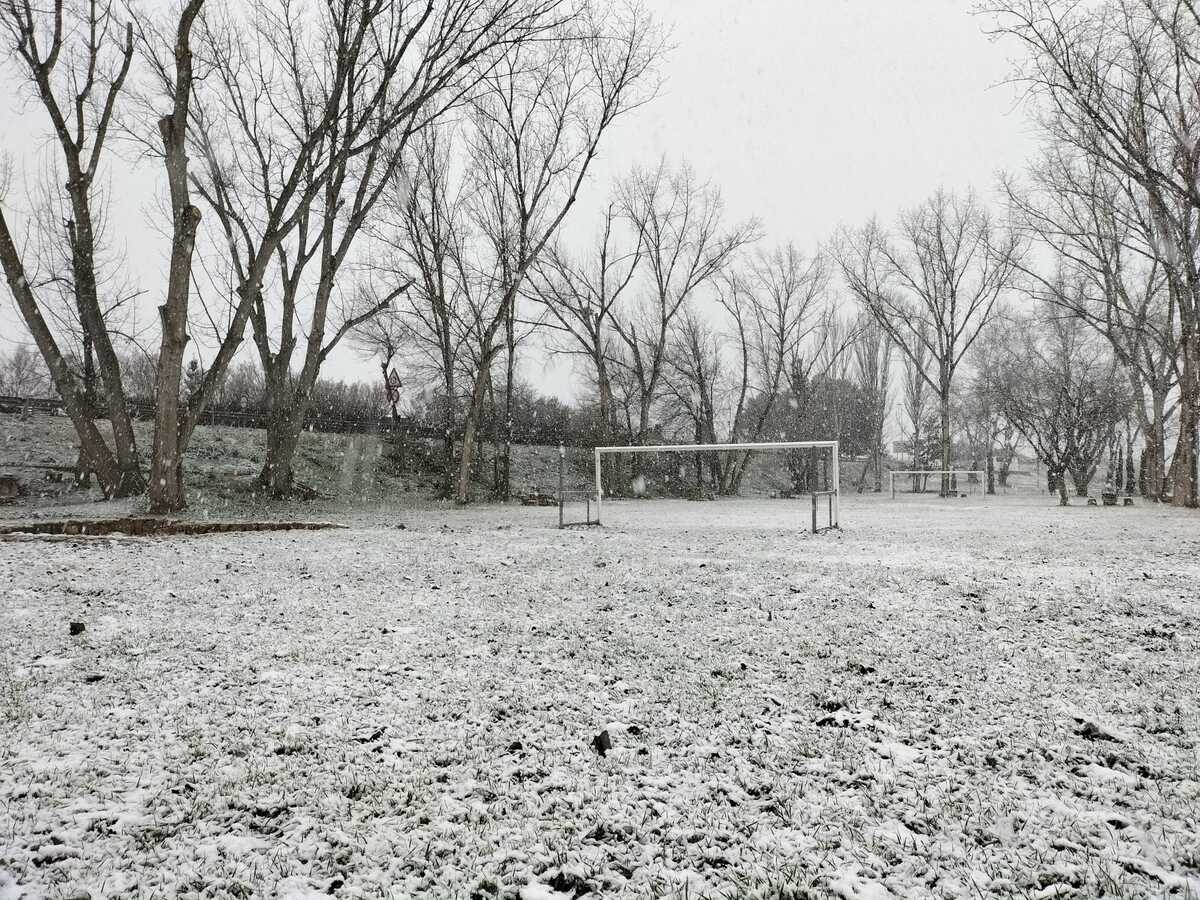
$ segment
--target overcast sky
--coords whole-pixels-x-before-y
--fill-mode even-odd
[[[731,219],[758,216],[766,231],[765,245],[793,241],[806,250],[814,249],[841,224],[860,224],[874,215],[890,220],[898,210],[919,203],[939,187],[961,191],[971,187],[993,200],[997,172],[1020,170],[1033,151],[1031,130],[1014,88],[1004,84],[1013,48],[992,42],[982,31],[985,21],[970,14],[964,0],[645,0],[672,31],[673,49],[663,68],[666,81],[658,100],[625,120],[613,131],[565,235],[570,243],[586,242],[613,180],[637,164],[653,164],[663,154],[673,161],[688,159],[699,176],[720,185]],[[0,101],[0,149],[10,151],[27,170],[42,143],[29,131],[37,122],[5,92]],[[151,272],[162,262],[158,251],[146,258],[148,198],[123,205],[118,222],[126,234],[130,254]],[[526,361],[525,374],[545,391],[571,396],[569,371],[547,363],[540,352]],[[330,358],[328,376],[373,378],[374,370],[348,349]],[[4,348],[22,339],[6,289],[0,319]],[[151,274],[143,288],[155,293],[159,282]],[[127,178],[119,173],[113,178],[118,194]]]

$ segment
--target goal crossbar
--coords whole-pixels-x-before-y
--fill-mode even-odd
[[[831,520],[835,527],[840,515],[840,482],[838,440],[821,441],[754,442],[748,443],[636,445],[626,446],[604,446],[594,448],[594,459],[595,495],[597,508],[595,524],[600,524],[604,492],[601,461],[604,454],[670,452],[710,452],[782,450],[795,449],[832,449],[830,479],[834,490],[825,493],[831,494]]]
[[[950,476],[952,477],[978,475],[983,481],[986,477],[986,470],[953,469],[925,469],[921,470],[889,470],[889,486],[892,499],[896,497],[896,476],[906,477],[917,476],[931,477]]]

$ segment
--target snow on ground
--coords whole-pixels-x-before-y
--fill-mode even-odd
[[[1200,895],[1200,597],[1200,518],[1154,507],[1058,509],[1043,499],[928,502],[846,499],[843,534],[806,535],[807,507],[783,501],[607,504],[605,529],[556,531],[554,510],[499,507],[356,513],[345,531],[0,543],[0,897],[451,897],[468,898],[677,897],[1195,897]],[[606,729],[612,746],[602,757],[592,741]]]

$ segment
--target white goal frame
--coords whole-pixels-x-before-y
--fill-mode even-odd
[[[830,527],[840,527],[840,490],[839,441],[790,441],[785,442],[732,443],[716,444],[607,446],[595,448],[594,467],[596,506],[595,525],[601,524],[604,492],[601,461],[604,454],[676,452],[683,453],[725,451],[760,451],[798,449],[832,449],[832,463],[830,471],[831,491],[821,493],[831,496],[831,517]]]
[[[897,496],[896,483],[896,476],[910,477],[915,476],[926,476],[937,477],[948,475],[952,477],[961,476],[979,475],[981,485],[986,485],[986,470],[952,469],[927,469],[925,470],[889,470],[889,486],[891,499],[895,500]]]

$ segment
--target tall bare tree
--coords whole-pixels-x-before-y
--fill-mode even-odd
[[[447,498],[452,497],[457,474],[455,447],[459,436],[459,413],[463,382],[474,375],[467,350],[471,317],[468,293],[471,280],[464,278],[468,241],[465,186],[458,170],[462,165],[449,151],[462,137],[461,131],[448,123],[434,123],[410,140],[407,177],[386,193],[370,227],[377,252],[373,275],[388,285],[416,277],[402,304],[384,314],[382,323],[403,322],[413,344],[408,366],[418,380],[435,383],[440,427],[443,434],[443,477],[440,491]]]
[[[476,185],[471,204],[473,225],[479,235],[473,273],[479,295],[489,298],[487,308],[477,319],[475,341],[481,353],[465,415],[456,499],[461,503],[469,501],[471,464],[493,362],[506,344],[498,338],[524,290],[528,274],[569,212],[598,152],[603,135],[620,116],[649,100],[658,91],[654,68],[663,48],[662,34],[643,9],[635,6],[620,14],[586,6],[551,39],[522,45],[488,73],[472,106],[471,169]]]
[[[200,211],[192,202],[189,180],[188,137],[190,107],[194,81],[194,69],[191,35],[205,0],[187,0],[180,11],[172,42],[160,41],[152,31],[143,28],[141,35],[145,51],[173,104],[169,113],[158,120],[169,193],[172,222],[170,255],[164,302],[158,308],[161,330],[158,356],[155,424],[148,503],[152,513],[170,513],[185,508],[183,457],[190,431],[180,417],[180,402],[185,351],[189,340],[188,325],[193,256],[201,217]],[[158,50],[164,44],[170,48],[169,58]]]
[[[24,0],[0,1],[0,29],[6,39],[6,54],[35,95],[51,126],[55,147],[65,175],[61,205],[66,213],[57,236],[68,262],[74,303],[89,354],[94,351],[98,380],[112,436],[111,448],[96,424],[84,381],[72,368],[47,317],[38,271],[30,270],[28,248],[19,246],[8,221],[6,199],[0,196],[0,264],[23,319],[45,361],[80,441],[81,453],[108,497],[123,497],[143,492],[145,485],[123,384],[120,362],[105,311],[97,269],[97,181],[107,149],[115,111],[135,58],[133,25],[121,21],[110,3],[95,0],[77,4],[54,0],[48,5]]]
[[[994,20],[996,31],[1017,39],[1027,54],[1016,74],[1042,102],[1040,120],[1047,139],[1099,160],[1108,169],[1136,182],[1144,192],[1164,270],[1180,324],[1179,435],[1172,465],[1173,497],[1177,505],[1199,505],[1197,464],[1200,459],[1200,255],[1196,248],[1200,215],[1200,37],[1200,7],[1192,0],[1115,0],[1107,3],[1087,4],[1057,0],[990,0],[981,7]]]
[[[925,430],[929,409],[929,354],[926,341],[918,341],[913,344],[914,353],[902,355],[903,382],[902,387],[902,406],[907,428],[903,428],[912,466],[916,471],[927,467],[925,444],[928,440]],[[924,481],[913,475],[913,490],[923,489]]]
[[[890,236],[874,223],[857,232],[843,232],[837,251],[846,284],[906,357],[913,361],[921,351],[929,355],[930,368],[917,367],[937,396],[940,409],[941,469],[952,468],[951,400],[955,374],[967,353],[991,320],[1002,295],[1012,287],[1022,252],[1021,241],[1011,229],[997,225],[972,193],[959,197],[941,190],[921,206],[900,215],[896,237]],[[943,493],[949,492],[949,476],[943,476]]]
[[[798,352],[821,333],[820,326],[827,309],[828,263],[822,254],[807,256],[790,243],[770,251],[760,251],[742,272],[731,272],[718,281],[718,301],[729,317],[736,355],[737,385],[732,414],[731,442],[754,442],[762,440],[767,426],[775,416],[780,399],[789,384],[789,366]],[[721,482],[722,493],[736,493],[754,454],[750,451],[731,454]]]
[[[615,204],[611,203],[605,208],[601,231],[590,255],[578,259],[571,256],[557,243],[551,244],[531,273],[530,292],[533,298],[544,305],[549,314],[547,327],[559,340],[550,342],[553,352],[586,359],[596,393],[601,443],[612,445],[621,429],[613,373],[620,365],[612,321],[622,297],[628,297],[641,261],[641,244],[635,239],[627,247],[621,244],[620,229],[621,219]],[[615,484],[616,457],[607,454],[602,461],[604,484]]]
[[[1158,230],[1141,186],[1128,177],[1107,170],[1104,160],[1066,145],[1050,145],[1031,171],[1028,190],[1008,180],[1006,188],[1015,219],[1031,236],[1049,250],[1050,275],[1033,265],[1021,265],[1037,297],[1086,322],[1108,341],[1127,372],[1139,401],[1135,408],[1144,438],[1142,488],[1146,496],[1159,499],[1167,494],[1166,436],[1175,406],[1171,401],[1179,380],[1181,361],[1180,317],[1159,243]],[[1065,282],[1060,276],[1065,269],[1073,276]],[[1185,441],[1176,447],[1186,453]]]
[[[719,420],[724,410],[724,394],[729,386],[725,355],[721,351],[722,337],[712,322],[696,310],[688,308],[672,322],[665,359],[664,385],[668,403],[666,421],[669,429],[675,419],[682,419],[685,439],[697,444],[723,442],[727,428]],[[725,461],[719,454],[698,452],[694,456],[695,486],[696,491],[720,490],[725,477]],[[709,480],[704,477],[704,463],[707,455],[709,463]]]
[[[891,407],[890,393],[893,346],[890,336],[875,320],[871,320],[858,323],[858,338],[852,348],[855,379],[866,400],[871,420],[871,439],[868,463],[864,468],[860,484],[865,483],[865,475],[869,468],[873,473],[873,488],[876,493],[882,491],[882,478],[885,449],[884,441],[887,420]]]
[[[637,232],[646,273],[646,288],[640,305],[613,316],[613,326],[624,347],[624,357],[637,387],[638,422],[633,437],[636,444],[645,441],[663,375],[672,323],[699,289],[713,282],[740,249],[759,237],[759,225],[755,220],[726,226],[721,194],[712,184],[699,182],[688,164],[672,171],[664,160],[653,170],[635,170],[621,186],[622,209]]]

